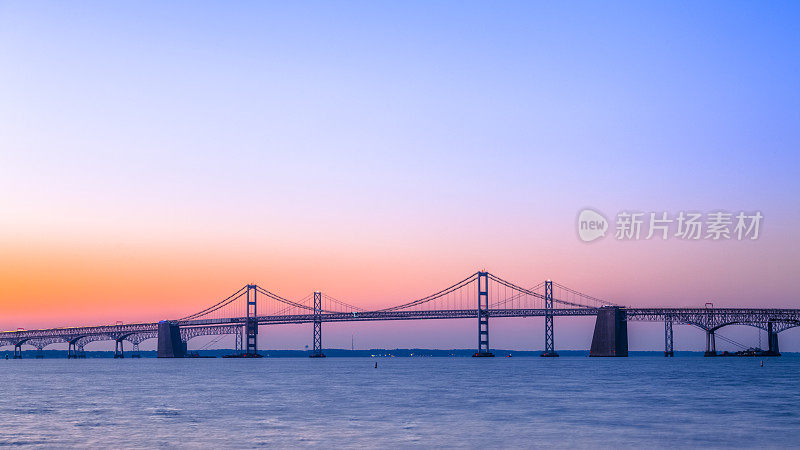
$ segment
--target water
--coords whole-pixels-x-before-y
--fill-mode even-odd
[[[614,359],[575,357],[549,358],[497,358],[359,358],[227,360],[219,359],[163,360],[0,360],[0,444],[15,445],[106,447],[253,447],[258,446],[383,447],[529,447],[533,446],[582,447],[670,447],[679,446],[798,447],[800,427],[800,357],[767,358],[762,369],[759,358],[637,357]]]

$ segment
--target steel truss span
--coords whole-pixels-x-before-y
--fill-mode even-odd
[[[704,329],[713,331],[728,325],[748,325],[767,330],[770,323],[777,324],[775,331],[779,332],[793,327],[800,326],[800,309],[756,308],[626,308],[626,313],[628,320],[645,321],[664,321],[670,318],[677,323],[697,326]]]

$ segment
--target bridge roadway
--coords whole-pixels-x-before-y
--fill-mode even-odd
[[[704,329],[718,329],[726,325],[743,324],[765,329],[770,321],[781,325],[780,331],[800,325],[800,309],[787,309],[771,308],[767,309],[747,308],[623,308],[626,320],[631,321],[664,321],[669,320],[679,324],[694,325]],[[410,311],[369,311],[349,313],[334,313],[264,316],[257,316],[256,320],[260,325],[312,323],[316,320],[323,322],[339,322],[397,320],[477,318],[478,309],[459,309],[455,310]],[[489,316],[493,318],[508,317],[534,317],[547,315],[548,311],[554,316],[596,316],[602,308],[577,308],[532,309],[526,308],[510,309],[489,309]],[[247,317],[233,318],[177,321],[177,325],[190,327],[229,324],[245,324]]]
[[[515,308],[488,309],[488,316],[493,318],[510,317],[577,316],[598,316],[593,343],[593,351],[598,344],[607,347],[605,352],[598,349],[594,353],[605,356],[627,356],[627,321],[656,321],[665,323],[665,355],[672,356],[672,323],[694,325],[706,331],[706,350],[708,355],[716,354],[714,334],[716,330],[725,326],[737,324],[753,326],[767,331],[770,351],[778,354],[777,333],[800,325],[800,309],[762,308],[636,308],[614,307],[586,308],[514,309]],[[204,335],[236,334],[238,339],[248,322],[263,325],[399,320],[478,318],[479,309],[454,309],[450,310],[389,311],[383,310],[346,313],[325,312],[304,314],[243,317],[213,319],[165,321],[178,330],[183,344],[193,337]],[[15,356],[21,356],[21,345],[28,344],[40,349],[48,345],[59,342],[67,342],[71,346],[68,355],[74,355],[77,348],[88,342],[105,339],[117,341],[120,354],[123,340],[129,340],[137,346],[139,342],[152,338],[159,338],[159,322],[96,326],[10,331],[0,333],[0,346],[15,346]]]
[[[323,313],[318,315],[312,314],[265,316],[257,316],[256,320],[261,325],[312,323],[316,320],[322,322],[342,322],[365,321],[440,319],[477,318],[478,309],[458,309],[456,310],[405,311],[368,311],[348,313]],[[547,309],[489,309],[489,317],[522,317],[545,316]],[[177,322],[181,326],[202,326],[239,323],[245,324],[247,317],[235,318],[196,320]],[[552,309],[552,315],[559,316],[588,316],[597,314],[597,308],[586,308],[584,309]]]

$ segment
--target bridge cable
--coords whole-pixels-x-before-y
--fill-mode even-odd
[[[403,304],[378,310],[378,312],[386,312],[399,310],[419,305],[431,301],[455,291],[473,282],[477,278],[478,274],[477,272],[462,280],[440,291],[423,298]]]
[[[532,296],[539,297],[537,298],[545,299],[544,295],[524,288],[507,281],[495,276],[490,273],[488,276],[494,281]],[[593,309],[597,307],[570,302],[563,300],[554,298],[553,301],[559,303],[582,308],[589,309]]]
[[[204,315],[208,314],[217,310],[225,306],[238,298],[247,288],[247,286],[244,286],[225,299],[199,312],[192,314],[179,320],[191,320]]]

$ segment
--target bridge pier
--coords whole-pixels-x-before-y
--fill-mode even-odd
[[[596,357],[628,357],[627,321],[625,309],[614,306],[607,306],[599,309],[597,316],[593,338],[589,356]]]
[[[768,356],[780,356],[778,341],[778,333],[774,331],[774,322],[770,321],[768,323],[767,335],[768,339]]]
[[[673,324],[672,317],[666,314],[665,319],[665,357],[674,357],[673,344]]]
[[[313,305],[314,309],[313,326],[313,339],[312,352],[308,357],[315,358],[326,357],[322,352],[322,323],[321,319],[322,305],[322,296],[321,292],[314,292],[314,296]]]
[[[116,339],[115,342],[115,351],[114,358],[117,359],[124,359],[125,357],[124,352],[123,339]]]
[[[560,356],[554,351],[554,338],[553,315],[553,285],[551,280],[547,280],[545,283],[545,351],[539,356],[546,357],[556,357]]]
[[[181,339],[180,330],[179,326],[167,321],[161,321],[158,325],[158,349],[157,354],[158,358],[181,358],[186,356],[186,345]]]
[[[478,350],[472,357],[494,357],[490,350],[489,343],[489,326],[488,285],[488,272],[478,272],[477,289],[478,287]]]
[[[76,346],[77,341],[76,340],[74,341],[69,341],[68,346],[68,353],[67,355],[68,359],[76,359],[78,358],[77,345]]]
[[[17,344],[15,344],[14,353],[13,359],[21,359],[22,357],[22,352],[21,343]]]
[[[706,348],[704,356],[709,357],[717,356],[715,344],[715,330],[706,330]]]

